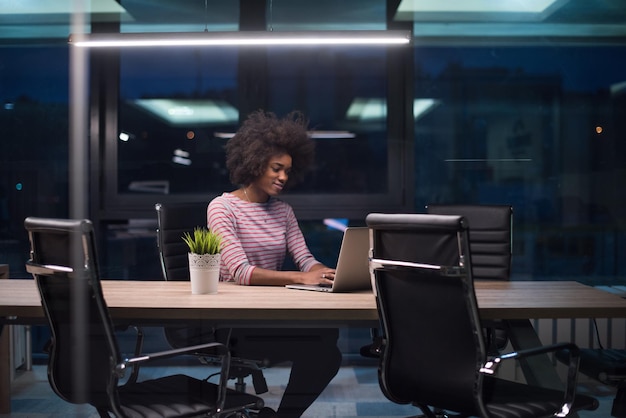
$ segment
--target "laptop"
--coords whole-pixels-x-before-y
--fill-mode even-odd
[[[348,227],[344,232],[341,246],[336,267],[336,271],[332,286],[317,285],[295,284],[286,285],[287,288],[294,289],[327,292],[345,292],[371,289],[371,284],[368,259],[369,253],[369,233],[367,227]]]

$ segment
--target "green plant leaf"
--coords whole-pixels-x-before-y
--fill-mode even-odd
[[[190,252],[196,254],[216,254],[220,253],[221,249],[222,240],[220,235],[202,227],[195,227],[192,234],[186,232],[182,237],[183,241],[187,244]]]

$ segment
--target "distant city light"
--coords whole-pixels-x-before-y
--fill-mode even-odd
[[[181,149],[175,149],[174,151],[174,155],[177,156],[185,158],[189,158],[190,157],[190,153]]]
[[[190,158],[190,153],[186,151],[179,149],[175,149],[174,152],[174,156],[172,157],[172,161],[176,164],[184,165],[187,166],[191,165],[192,162]]]

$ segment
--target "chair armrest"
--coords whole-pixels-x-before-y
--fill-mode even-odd
[[[230,367],[230,352],[227,346],[221,343],[215,342],[209,343],[151,353],[132,358],[126,359],[115,367],[115,371],[119,377],[123,377],[125,370],[130,366],[134,367],[139,364],[155,360],[170,358],[189,353],[196,354],[207,349],[216,349],[216,356],[221,357],[220,378],[218,385],[218,397],[216,403],[218,410],[222,410],[224,408],[227,389],[227,385]]]
[[[479,370],[482,373],[494,375],[502,360],[518,359],[530,356],[544,354],[559,351],[567,351],[569,355],[568,369],[566,385],[564,393],[564,402],[562,408],[562,412],[566,414],[570,412],[574,398],[576,389],[577,377],[580,360],[580,350],[577,345],[570,343],[558,343],[550,345],[537,347],[509,353],[489,358]],[[562,417],[567,415],[558,415]]]
[[[465,273],[465,268],[462,266],[451,266],[437,265],[404,261],[400,261],[384,259],[369,258],[369,266],[371,270],[383,269],[402,270],[428,270],[432,271],[434,270],[442,272],[444,275],[453,276],[458,276]]]
[[[119,325],[115,327],[115,331],[125,331],[130,328],[134,329],[137,335],[136,337],[135,344],[134,353],[133,355],[135,359],[140,356],[143,350],[144,336],[143,328],[135,325]],[[132,370],[127,383],[135,383],[138,379],[140,368],[140,362],[133,362],[132,365]]]
[[[220,357],[226,357],[230,361],[230,352],[227,346],[221,343],[214,342],[209,343],[179,348],[146,354],[124,360],[122,369],[126,366],[149,361],[175,357],[181,355],[190,353],[197,354],[207,349],[217,349],[216,355]]]

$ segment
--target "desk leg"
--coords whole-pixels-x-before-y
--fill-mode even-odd
[[[519,360],[523,373],[528,383],[536,386],[564,390],[564,385],[548,355],[532,356]],[[530,320],[507,320],[509,328],[509,337],[513,347],[516,351],[541,346],[542,344]]]
[[[0,325],[0,414],[10,414],[11,410],[11,374],[10,341],[10,326]]]

